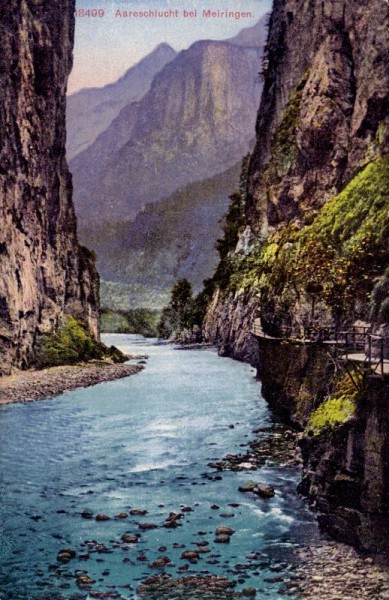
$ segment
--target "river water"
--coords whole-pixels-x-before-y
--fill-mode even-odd
[[[174,577],[183,576],[176,570],[188,562],[179,557],[184,549],[195,549],[195,541],[209,541],[210,554],[202,554],[198,564],[189,566],[187,576],[195,573],[225,575],[236,583],[236,590],[251,587],[257,589],[257,598],[280,598],[280,582],[270,582],[265,579],[279,579],[293,571],[293,549],[318,537],[315,519],[295,492],[300,473],[296,467],[265,466],[255,473],[214,472],[206,464],[227,454],[244,451],[244,444],[255,438],[252,430],[272,426],[273,420],[251,366],[218,356],[212,349],[181,351],[166,345],[154,345],[139,336],[115,335],[105,337],[105,343],[113,343],[129,353],[146,353],[150,356],[145,370],[135,376],[67,393],[57,398],[32,403],[3,406],[0,410],[1,553],[0,600],[93,598],[78,588],[75,576],[77,570],[85,570],[94,581],[90,590],[117,594],[126,599],[137,598],[136,589],[140,581],[159,571],[148,566],[159,556],[168,556],[174,564],[163,569]],[[237,487],[251,478],[275,486],[276,496],[270,499],[255,499],[239,492]],[[147,522],[161,525],[170,512],[180,512],[183,506],[191,507],[176,529],[159,528],[140,532],[139,523]],[[229,544],[214,544],[214,530],[223,524],[236,530]],[[78,555],[67,564],[57,563],[57,553],[64,548],[73,548]],[[149,511],[147,515],[116,519],[115,515],[135,508]],[[142,533],[137,544],[123,545],[120,537],[125,534]],[[108,521],[82,518],[83,511],[110,516]],[[105,552],[95,552],[96,545],[85,545],[86,540],[105,544]]]

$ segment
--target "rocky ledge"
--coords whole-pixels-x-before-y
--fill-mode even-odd
[[[40,370],[20,371],[15,374],[0,378],[0,404],[34,401],[58,395],[78,388],[91,386],[98,383],[126,377],[140,372],[144,367],[140,364],[112,364],[101,361],[82,363],[70,366],[58,366]]]

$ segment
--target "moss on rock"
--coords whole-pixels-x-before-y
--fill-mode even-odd
[[[310,224],[302,227],[293,221],[281,230],[271,234],[265,241],[260,241],[247,255],[230,255],[226,288],[233,293],[240,289],[257,288],[265,299],[271,299],[273,303],[272,312],[286,315],[293,310],[294,302],[304,299],[307,304],[312,304],[312,316],[319,301],[336,322],[347,313],[352,315],[357,302],[367,314],[374,282],[382,275],[388,256],[388,210],[389,164],[387,158],[380,158],[365,167],[344,189],[321,209]]]
[[[335,380],[333,387],[333,391],[330,397],[316,408],[311,414],[309,420],[307,428],[317,435],[325,428],[332,428],[345,423],[355,415],[358,398],[361,394],[362,375],[358,372],[354,370],[350,373],[345,373],[339,376]]]
[[[347,397],[341,397],[329,399],[319,406],[311,415],[309,421],[308,428],[316,434],[320,433],[325,427],[333,427],[346,422],[355,414],[355,404]]]

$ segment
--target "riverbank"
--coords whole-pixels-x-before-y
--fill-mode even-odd
[[[337,542],[323,540],[318,544],[302,548],[297,551],[298,564],[293,576],[289,581],[284,581],[283,594],[308,600],[315,600],[321,597],[327,600],[353,600],[357,598],[361,600],[387,600],[389,596],[389,572],[386,563],[380,564],[380,559],[364,556],[351,547]]]
[[[11,375],[0,378],[0,405],[19,402],[24,403],[43,399],[61,394],[68,391],[91,386],[100,383],[130,376],[140,372],[144,366],[140,364],[114,364],[97,361],[99,362],[80,363],[75,365],[59,366],[39,370],[19,371]]]

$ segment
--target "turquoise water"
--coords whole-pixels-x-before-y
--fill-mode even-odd
[[[160,555],[168,556],[174,564],[163,569],[174,577],[186,561],[180,558],[183,548],[194,549],[195,541],[208,540],[211,553],[203,555],[197,565],[189,565],[188,573],[212,573],[226,576],[236,583],[236,590],[254,586],[259,598],[281,598],[278,582],[263,581],[293,571],[292,552],[295,547],[318,536],[314,519],[295,492],[300,472],[292,467],[265,467],[254,473],[214,473],[206,464],[227,454],[245,451],[242,445],[255,438],[253,429],[272,425],[272,418],[250,366],[217,355],[213,350],[181,351],[165,345],[153,345],[138,336],[114,335],[104,339],[129,352],[149,354],[147,368],[138,375],[67,393],[56,398],[33,403],[4,406],[0,409],[1,553],[0,600],[27,599],[87,598],[89,593],[78,588],[75,577],[77,569],[86,570],[95,581],[91,590],[113,593],[124,599],[136,598],[136,589],[142,579],[160,571],[148,567]],[[250,479],[256,479],[275,486],[276,496],[269,500],[249,498],[238,491],[238,485]],[[142,532],[138,523],[151,522],[160,526],[171,511],[178,513],[185,504],[194,510],[185,513],[177,529],[158,528]],[[236,531],[228,544],[214,544],[215,527],[225,524]],[[71,547],[78,555],[64,566],[56,561],[57,551]],[[132,508],[148,510],[148,515],[116,519],[114,515]],[[126,533],[141,533],[138,543],[123,548],[119,538]],[[112,519],[103,522],[82,518],[83,511],[108,515]],[[85,542],[91,540],[105,545],[107,552],[89,552]]]

